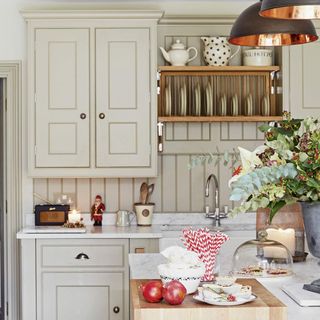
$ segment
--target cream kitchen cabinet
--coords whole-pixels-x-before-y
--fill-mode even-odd
[[[22,320],[85,320],[89,319],[102,320],[129,320],[129,270],[128,263],[129,239],[21,239],[21,268]]]
[[[156,176],[157,145],[156,124],[157,118],[156,103],[157,99],[156,86],[156,57],[157,51],[156,30],[157,22],[163,13],[151,11],[140,12],[136,11],[42,11],[23,13],[28,25],[28,125],[29,143],[28,147],[29,175],[36,177],[137,177]]]
[[[320,41],[309,44],[300,46],[292,46],[289,48],[284,49],[285,57],[284,66],[285,64],[284,73],[284,77],[287,77],[287,95],[288,99],[285,102],[284,110],[286,106],[290,106],[290,110],[295,118],[304,118],[307,116],[312,116],[319,117],[320,113],[320,107],[319,103],[320,97],[319,83],[320,79],[320,65],[319,61],[320,51]],[[320,28],[317,28],[317,33],[320,34]]]
[[[123,300],[123,277],[122,273],[112,273],[108,272],[92,273],[88,272],[84,273],[75,272],[55,273],[44,273],[41,279],[42,288],[41,293],[41,303],[39,304],[38,319],[47,320],[69,320],[73,319],[78,320],[86,320],[90,319],[101,320],[117,320],[124,319]]]

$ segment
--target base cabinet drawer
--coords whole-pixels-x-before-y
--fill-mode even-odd
[[[125,267],[125,255],[128,251],[127,246],[127,240],[121,239],[112,240],[108,239],[94,240],[87,239],[85,240],[81,239],[77,240],[63,240],[57,239],[55,240],[41,240],[37,241],[38,262],[39,268],[61,268],[65,267],[92,268],[121,268]]]
[[[129,245],[130,253],[159,253],[159,239],[130,239]]]
[[[125,278],[123,272],[104,272],[100,273],[72,272],[61,273],[53,272],[42,272],[39,284],[38,282],[37,299],[38,303],[37,312],[39,320],[87,320],[91,319],[98,320],[122,320],[127,318],[125,314],[124,287]]]

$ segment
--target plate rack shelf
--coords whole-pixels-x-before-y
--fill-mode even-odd
[[[279,73],[280,69],[278,66],[258,67],[236,66],[215,67],[201,66],[185,66],[181,67],[163,66],[159,68],[159,75],[158,90],[159,94],[158,105],[158,118],[159,122],[261,122],[276,121],[282,119],[282,99],[279,88],[280,83],[279,78]]]

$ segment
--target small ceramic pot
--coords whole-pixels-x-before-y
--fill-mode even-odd
[[[154,207],[154,203],[144,204],[137,203],[134,205],[136,214],[137,221],[137,225],[142,226],[150,226],[152,223],[153,213]]]
[[[268,49],[264,49],[258,48],[260,49],[251,49],[244,51],[243,56],[243,64],[246,66],[271,66],[272,64],[272,50]]]

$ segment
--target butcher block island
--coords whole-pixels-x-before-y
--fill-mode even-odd
[[[163,302],[159,303],[149,303],[145,301],[138,287],[149,280],[131,280],[131,308],[133,320],[177,320],[181,319],[186,320],[214,320],[218,319],[229,320],[287,320],[287,307],[267,290],[264,286],[254,279],[239,279],[237,282],[244,285],[248,285],[252,287],[252,292],[257,296],[256,300],[249,303],[237,306],[214,306],[199,302],[193,299],[193,294],[187,296],[182,304],[177,306],[169,305]]]

